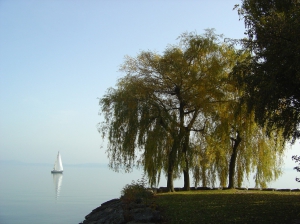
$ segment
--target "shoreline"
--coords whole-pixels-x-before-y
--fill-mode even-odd
[[[142,203],[142,201],[138,201],[127,203],[119,199],[112,199],[103,203],[98,207],[94,209],[87,215],[86,215],[84,220],[78,224],[113,224],[111,223],[118,224],[123,224],[146,223],[150,224],[161,223],[163,222],[163,218],[160,211],[156,208],[152,208],[153,203],[147,204]]]
[[[123,201],[119,198],[115,198],[110,200],[103,203],[98,207],[94,209],[88,214],[86,215],[84,220],[78,224],[80,224],[113,223],[133,223],[163,223],[165,218],[162,215],[159,209],[153,202],[145,204],[141,200],[133,202],[127,203]],[[236,188],[232,189],[224,188],[218,188],[200,187],[196,188],[192,187],[190,191],[207,191],[211,190],[216,191],[236,190],[245,191],[261,191],[296,192],[300,192],[300,189],[286,189],[264,188]],[[166,187],[161,187],[156,189],[152,189],[156,194],[164,193],[168,192]],[[183,188],[174,188],[176,192],[184,192]]]

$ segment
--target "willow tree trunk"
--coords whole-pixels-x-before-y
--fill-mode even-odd
[[[228,188],[232,188],[236,187],[234,185],[235,172],[236,160],[238,152],[238,147],[242,139],[241,138],[238,132],[237,131],[237,135],[236,139],[232,138],[230,139],[233,141],[233,145],[232,147],[233,151],[231,155],[229,167],[229,181]]]
[[[205,165],[202,165],[202,176],[201,174],[202,178],[202,187],[207,187],[207,180],[206,173],[206,169]]]
[[[169,165],[168,169],[167,184],[167,188],[169,192],[173,192],[175,191],[174,188],[173,179],[173,175],[174,169]]]
[[[184,178],[184,190],[189,191],[190,189],[190,185],[189,168],[189,162],[187,153],[189,149],[189,132],[186,132],[183,146],[183,153],[185,162],[185,166],[183,170]]]
[[[167,183],[167,188],[169,192],[174,192],[174,185],[173,181],[174,171],[175,162],[177,147],[177,141],[174,140],[173,145],[168,157],[168,166]]]
[[[189,169],[189,165],[187,159],[186,161],[186,167],[184,171],[183,169],[184,179],[184,190],[189,191],[190,189],[190,184]]]

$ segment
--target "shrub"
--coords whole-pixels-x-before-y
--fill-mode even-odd
[[[124,186],[121,192],[121,199],[125,202],[133,202],[140,203],[144,202],[147,203],[149,199],[150,199],[153,197],[153,193],[148,189],[147,190],[146,183],[144,176],[141,180],[134,181],[133,180],[131,184],[128,184]]]

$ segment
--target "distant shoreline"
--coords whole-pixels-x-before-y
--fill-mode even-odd
[[[14,160],[0,160],[0,165],[17,165],[34,166],[51,166],[52,168],[53,164],[51,163],[33,163],[25,162]],[[108,167],[108,164],[102,163],[79,163],[77,164],[63,164],[65,168],[66,167]]]

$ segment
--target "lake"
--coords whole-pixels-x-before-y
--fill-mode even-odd
[[[120,192],[125,185],[131,183],[132,180],[136,180],[141,178],[141,172],[136,171],[130,174],[116,173],[108,169],[107,166],[99,167],[70,166],[64,165],[64,174],[51,174],[52,165],[30,165],[22,164],[14,165],[2,164],[0,167],[1,170],[0,175],[0,224],[18,224],[22,223],[39,224],[75,224],[83,221],[85,216],[102,203],[111,199],[120,197]]]
[[[52,165],[6,164],[0,162],[0,224],[18,224],[22,223],[39,224],[77,224],[83,221],[85,216],[90,213],[93,209],[99,206],[104,202],[114,198],[118,198],[123,187],[135,180],[141,179],[142,175],[142,171],[135,171],[129,174],[121,173],[116,173],[108,169],[107,165],[101,166],[72,166],[64,165],[64,174],[51,174]],[[300,176],[300,174],[289,168],[277,181],[270,184],[269,187],[278,188],[299,188],[299,183],[295,182],[295,176]],[[183,180],[176,180],[173,184],[177,187],[183,187]],[[253,181],[244,184],[243,186],[254,187]],[[166,186],[166,181],[162,175],[161,186]]]

